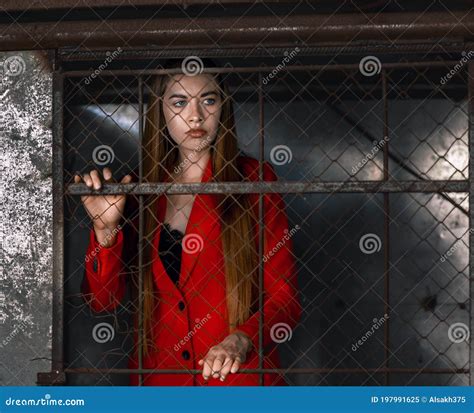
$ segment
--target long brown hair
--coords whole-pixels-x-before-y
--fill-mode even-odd
[[[222,226],[222,244],[225,261],[226,298],[229,320],[229,330],[249,319],[256,301],[258,258],[254,237],[255,227],[257,223],[250,197],[246,194],[220,194],[216,195]],[[159,75],[152,78],[146,115],[143,148],[143,182],[164,182],[171,174],[178,161],[178,147],[169,135],[164,118],[163,109],[163,95],[171,75]],[[220,122],[216,138],[210,146],[213,175],[211,180],[215,182],[240,181],[244,179],[239,172],[237,161],[239,151],[236,137],[232,101],[226,84],[221,74],[216,74],[215,79],[220,89],[222,101]],[[158,301],[152,270],[152,245],[155,231],[159,223],[156,216],[158,195],[146,197],[144,214],[143,289],[143,322],[142,337],[143,351],[146,356],[150,347],[155,348],[153,333],[153,313]],[[166,69],[181,67],[182,60],[178,60],[170,64],[165,64]],[[203,59],[204,67],[216,67],[216,63],[209,59]]]

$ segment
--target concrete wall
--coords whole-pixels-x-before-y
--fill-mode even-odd
[[[37,372],[51,370],[52,246],[52,135],[51,127],[52,113],[52,71],[44,52],[9,52],[0,54],[0,208],[0,362],[0,385],[35,385]]]

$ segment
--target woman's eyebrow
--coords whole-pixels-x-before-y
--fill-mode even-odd
[[[179,94],[172,94],[169,98],[169,99],[176,98],[185,99],[189,96],[185,95]],[[212,91],[208,91],[201,94],[201,97],[205,97],[206,96],[215,94],[215,95],[219,94],[215,91],[213,89]]]

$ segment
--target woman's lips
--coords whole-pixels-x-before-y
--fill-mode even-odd
[[[203,129],[192,129],[186,132],[186,134],[192,138],[202,138],[203,136],[207,135],[207,131]]]

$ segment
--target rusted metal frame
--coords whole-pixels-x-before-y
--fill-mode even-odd
[[[474,45],[467,41],[443,40],[435,42],[410,42],[402,43],[377,41],[377,42],[364,41],[341,45],[330,43],[324,43],[313,46],[299,45],[298,56],[318,56],[353,55],[360,56],[365,53],[378,55],[387,54],[395,54],[422,53],[426,56],[435,53],[460,53],[466,50],[474,50]],[[138,48],[128,49],[122,48],[122,52],[116,58],[117,60],[134,59],[181,58],[196,55],[217,58],[281,56],[283,52],[288,50],[288,46],[278,47],[255,48],[251,50],[247,48],[227,47],[218,48],[214,47],[202,47],[196,46],[192,48],[168,49],[159,48],[155,49],[142,49]],[[64,48],[60,50],[61,59],[66,62],[99,60],[104,60],[110,53],[110,48],[89,50],[72,48]]]
[[[297,374],[332,373],[386,373],[384,372],[403,374],[411,373],[426,374],[469,374],[469,369],[460,369],[422,368],[418,369],[414,368],[327,368],[281,368],[249,369],[243,368],[238,371],[246,374],[265,373],[278,373],[282,374],[286,373]],[[183,374],[183,372],[190,374],[202,374],[202,370],[194,369],[188,369],[184,370],[178,369],[137,369],[115,368],[108,369],[104,368],[85,368],[69,368],[65,369],[66,373],[71,374],[102,374],[106,373],[115,374],[136,374],[140,373],[155,374]]]
[[[205,5],[214,4],[218,5],[223,4],[229,5],[234,4],[246,4],[263,3],[263,0],[133,0],[133,3],[119,0],[45,0],[22,3],[16,0],[3,0],[0,6],[0,12],[5,11],[11,12],[18,11],[29,12],[27,11],[68,10],[86,8],[90,9],[111,7],[115,8],[153,6],[178,6],[187,7],[193,5]],[[302,0],[264,0],[265,3],[300,3]]]
[[[469,377],[469,386],[474,385],[473,371],[471,367],[474,359],[474,341],[473,337],[474,327],[474,307],[473,303],[474,295],[474,232],[473,228],[474,222],[474,61],[468,62],[468,85],[469,129],[468,136],[469,158],[469,244],[469,323],[468,327],[470,332],[468,336],[470,340],[469,345],[469,364],[470,368]]]
[[[471,174],[470,181],[429,181],[421,182],[415,181],[383,182],[380,189],[379,182],[368,181],[362,182],[328,182],[310,183],[309,189],[307,183],[288,182],[282,183],[268,183],[264,184],[264,188],[258,188],[258,193],[264,193],[269,192],[268,186],[271,186],[274,192],[391,192],[437,192],[442,190],[448,192],[466,192],[472,188],[471,186],[473,181]],[[198,186],[201,184],[180,184],[179,187],[171,188],[167,188],[165,192],[170,193],[222,193],[221,189],[208,187],[215,185],[220,186],[223,184],[211,184],[207,183],[204,188],[191,188],[192,192],[186,192],[188,186]],[[232,184],[225,184],[230,190],[230,192],[237,192],[241,191],[244,193],[250,192],[247,186],[255,184]],[[472,62],[469,70],[470,76],[470,138],[472,138]],[[71,184],[68,189],[72,195],[77,195],[85,193],[80,191],[81,184]],[[397,371],[397,369],[378,369],[375,371],[398,372],[405,373],[408,369],[400,369],[403,371]],[[453,373],[453,370],[440,371],[436,371],[425,369],[425,372]],[[298,372],[303,373],[305,369],[281,369],[285,372],[299,370]],[[143,192],[137,191],[136,193],[142,195],[152,193],[156,193],[156,189],[151,192]],[[142,369],[141,372],[162,372],[159,370],[150,370]],[[352,372],[360,372],[369,371],[370,369],[360,370],[356,369]],[[274,372],[279,369],[264,369],[263,371]],[[150,185],[155,186],[161,184],[143,184],[139,186],[142,187]],[[337,187],[342,186],[336,191],[330,188],[331,185]],[[137,370],[134,370],[125,369],[124,373],[129,373]],[[249,371],[262,372],[262,369],[247,370]],[[460,370],[459,373],[471,372],[469,370]],[[291,188],[277,188],[282,184],[287,187]],[[420,369],[412,369],[413,372],[420,372]],[[67,373],[78,369],[67,369]],[[471,327],[472,325],[472,305],[471,307]],[[121,186],[116,184],[109,184],[109,186]],[[101,193],[107,193],[107,187]],[[320,369],[308,369],[312,372]],[[472,250],[470,251],[471,257],[470,263],[472,261]],[[75,188],[72,188],[73,185],[79,185]],[[201,371],[196,370],[196,375]],[[125,191],[119,190],[119,194]],[[472,343],[471,345],[471,356],[472,354]],[[257,182],[257,187],[261,184]],[[470,241],[472,242],[472,232]],[[248,371],[243,368],[243,372]],[[134,185],[135,190],[138,186]],[[111,372],[110,368],[106,371]],[[316,188],[314,185],[321,188]]]
[[[53,62],[52,80],[53,84],[53,100],[52,117],[53,123],[52,134],[53,138],[52,185],[53,219],[53,233],[52,294],[52,357],[51,372],[38,372],[37,377],[37,385],[64,385],[66,381],[64,370],[64,350],[63,346],[64,324],[64,187],[63,183],[64,175],[63,107],[64,79],[60,66],[58,67],[55,52],[51,51],[48,55]]]
[[[264,277],[264,266],[265,264],[263,258],[264,234],[264,213],[263,194],[260,192],[258,205],[259,215],[259,235],[258,233],[259,240],[258,244],[259,246],[258,253],[259,271],[258,275],[259,287],[259,309],[260,313],[259,322],[259,346],[258,350],[259,362],[259,369],[262,370],[264,357],[263,344],[264,322],[264,302],[265,298]],[[264,106],[263,83],[262,75],[261,71],[258,75],[258,89],[259,111],[259,180],[263,182],[264,145]],[[264,373],[259,373],[259,382],[260,386],[264,386]]]
[[[389,368],[390,350],[390,317],[390,279],[389,275],[390,267],[390,205],[389,193],[385,192],[383,194],[384,222],[384,316],[386,313],[388,317],[384,325],[384,365],[387,370]],[[384,182],[389,181],[389,154],[388,109],[387,78],[387,73],[385,68],[382,69],[382,87],[383,109],[383,136],[385,141],[383,149],[383,178]],[[390,384],[390,378],[389,371],[385,371],[384,378],[384,383],[386,387]]]
[[[139,194],[139,204],[138,253],[138,289],[139,294],[138,334],[138,363],[139,369],[143,369],[143,312],[144,308],[143,297],[143,256],[144,218],[143,214],[144,210],[144,196]],[[139,97],[139,176],[139,183],[143,182],[143,100],[143,80],[140,75],[138,79]],[[143,386],[143,375],[139,373],[139,386]]]
[[[282,181],[246,182],[220,182],[171,184],[167,183],[140,183],[121,184],[105,183],[99,191],[89,188],[83,183],[66,184],[65,195],[72,195],[124,194],[139,195],[148,195],[165,193],[170,194],[194,194],[198,193],[209,194],[232,193],[364,193],[376,193],[385,192],[389,193],[412,192],[422,193],[443,192],[469,192],[469,180],[395,181],[391,181],[322,181],[314,182]]]
[[[359,71],[359,63],[352,63],[350,64],[318,65],[319,64],[299,65],[289,65],[281,68],[281,72],[288,71],[296,72],[299,71],[335,71],[352,70]],[[177,68],[175,69],[126,69],[106,70],[100,71],[100,76],[105,76],[140,75],[144,76],[149,75],[156,75],[177,74],[182,73],[182,69]],[[407,62],[393,63],[384,63],[383,66],[387,69],[407,68],[430,67],[443,67],[459,64],[459,60],[448,60],[446,61]],[[202,73],[268,73],[275,69],[274,65],[270,66],[246,67],[237,67],[203,68]],[[73,71],[68,71],[64,73],[65,77],[82,77],[90,75],[91,70],[75,70]]]
[[[187,18],[129,19],[109,20],[105,27],[102,20],[38,22],[15,24],[5,23],[0,25],[0,50],[44,49],[81,46],[86,48],[127,46],[132,47],[146,46],[163,47],[172,44],[174,48],[187,47],[191,44],[198,44],[202,47],[215,47],[214,39],[219,39],[219,43],[224,47],[236,46],[254,48],[256,43],[268,47],[285,44],[289,46],[298,44],[317,45],[328,41],[348,43],[362,40],[403,41],[410,39],[423,41],[428,37],[436,39],[471,39],[474,32],[474,11],[444,13],[440,12],[414,13],[402,13],[311,15],[302,14],[286,16],[284,25],[280,16],[238,16],[214,18],[198,18],[191,21]]]

